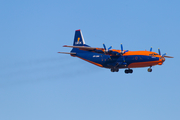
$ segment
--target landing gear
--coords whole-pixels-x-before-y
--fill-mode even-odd
[[[111,68],[111,72],[118,72],[120,70],[117,68]]]
[[[131,73],[133,73],[133,70],[131,69],[126,69],[125,72],[126,74]]]
[[[148,68],[147,72],[148,70],[148,72],[152,72],[151,66],[150,68]]]

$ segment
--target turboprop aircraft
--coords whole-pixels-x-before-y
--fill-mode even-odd
[[[157,65],[162,65],[165,60],[165,58],[174,58],[170,56],[166,56],[166,53],[161,55],[160,49],[158,49],[158,53],[154,52],[152,52],[152,46],[149,51],[133,51],[125,50],[124,51],[123,46],[121,43],[121,48],[120,50],[112,49],[112,45],[108,48],[106,48],[105,44],[103,44],[103,48],[90,47],[89,45],[85,44],[85,43],[81,30],[76,30],[75,33],[74,39],[73,46],[64,45],[63,47],[67,47],[72,48],[71,52],[57,52],[60,53],[69,54],[74,57],[77,57],[81,59],[91,63],[100,67],[102,67],[107,68],[111,70],[111,72],[118,72],[119,70],[124,68],[126,74],[130,73],[134,73],[133,72],[132,68],[149,67],[147,70],[148,72],[152,72],[152,68],[150,67]]]

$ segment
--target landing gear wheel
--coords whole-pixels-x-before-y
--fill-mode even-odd
[[[149,67],[147,71],[149,72],[152,72],[152,69],[150,68]]]
[[[129,73],[128,70],[125,70],[125,73],[128,74]]]
[[[111,72],[115,72],[113,68],[111,68]]]
[[[117,68],[111,68],[111,72],[118,72],[120,70]]]
[[[133,70],[131,69],[126,69],[125,72],[126,74],[131,73],[133,73]]]

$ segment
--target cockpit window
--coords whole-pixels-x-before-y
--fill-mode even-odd
[[[154,53],[153,54],[149,54],[149,56],[154,56],[159,54]]]

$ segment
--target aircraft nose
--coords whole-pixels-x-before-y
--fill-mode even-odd
[[[163,61],[165,61],[165,58],[161,56],[160,58],[159,56],[159,61],[165,62]]]
[[[165,58],[163,56],[162,59],[163,63],[165,60]]]
[[[159,61],[158,65],[162,65],[165,60],[165,58],[161,56],[160,58],[159,56]]]

